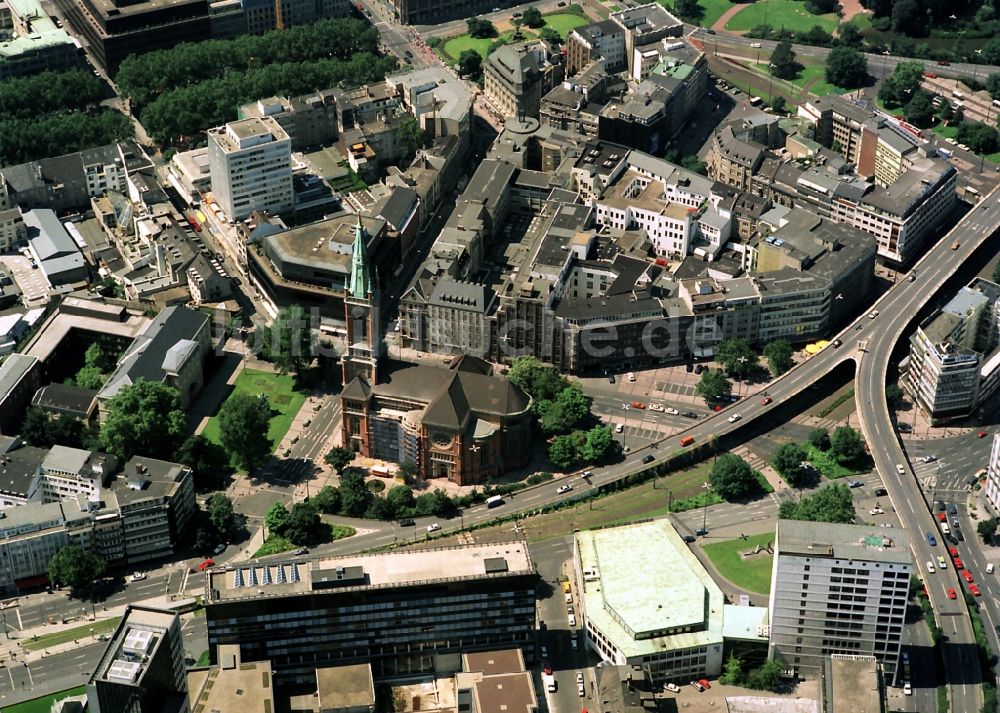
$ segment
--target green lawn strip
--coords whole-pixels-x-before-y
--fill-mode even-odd
[[[357,533],[356,532],[355,528],[349,526],[339,525],[329,525],[330,531],[328,542],[341,539],[352,536]]]
[[[16,704],[3,706],[2,712],[5,713],[50,713],[53,703],[64,699],[68,697],[83,695],[86,691],[85,685],[74,688],[65,690]]]
[[[765,2],[749,4],[729,20],[725,27],[728,31],[747,31],[765,23],[765,12],[767,24],[776,29],[783,28],[797,30],[807,30],[818,25],[828,32],[833,32],[839,23],[839,18],[836,14],[814,15],[805,10],[803,3],[793,0],[769,0]]]
[[[586,25],[591,23],[587,18],[572,14],[566,13],[555,13],[553,14],[544,16],[545,22],[545,26],[550,27],[558,32],[561,38],[565,41],[568,34],[572,29]]]
[[[699,24],[709,28],[726,12],[735,4],[729,0],[699,0],[699,3],[704,10],[704,14]]]
[[[809,444],[804,444],[807,454],[807,460],[815,467],[828,479],[837,479],[849,476],[857,475],[868,472],[871,467],[854,468],[842,465],[835,461],[828,453],[821,451]]]
[[[254,558],[278,554],[296,549],[296,545],[286,538],[276,534],[270,534],[266,539],[262,545],[253,555]]]
[[[101,620],[83,625],[22,640],[23,648],[30,651],[35,651],[85,638],[91,636],[114,631],[120,621],[120,617],[114,617],[109,619]]]
[[[210,651],[205,649],[200,655],[196,661],[193,667],[204,667],[210,665]]]
[[[937,687],[937,707],[938,713],[949,713],[949,703],[947,686],[942,685]]]
[[[287,375],[280,375],[246,368],[237,378],[234,384],[234,391],[244,391],[253,395],[264,394],[268,397],[273,415],[269,424],[268,438],[271,443],[271,452],[275,450],[289,428],[294,417],[306,399],[306,393],[294,390],[294,377]],[[204,437],[214,443],[221,445],[218,415],[209,420],[202,433]]]
[[[849,400],[854,398],[855,393],[853,387],[848,387],[827,404],[818,411],[816,415],[820,418],[824,418],[828,416],[840,406]]]
[[[742,539],[738,539],[704,545],[703,549],[721,576],[739,588],[764,595],[769,594],[773,555],[763,552],[743,559],[739,553],[755,550],[758,544],[764,549],[768,543],[774,543],[774,533],[765,533]]]
[[[861,30],[870,29],[872,25],[871,20],[871,15],[867,13],[859,13],[850,20],[850,23],[855,25]]]
[[[825,81],[825,65],[805,64],[796,77],[790,80],[772,78],[765,63],[757,64],[753,62],[742,62],[743,66],[751,70],[769,83],[773,82],[773,89],[783,90],[789,94],[800,94],[807,90],[813,94],[821,96],[838,92],[839,88]],[[767,98],[766,87],[761,85],[758,95]]]
[[[457,61],[465,50],[474,50],[485,60],[488,55],[490,46],[496,43],[507,44],[513,41],[514,31],[510,30],[499,34],[497,37],[481,39],[474,38],[467,34],[459,35],[446,40],[440,48],[451,61]],[[533,39],[538,35],[528,28],[522,27],[521,32],[525,40]],[[588,24],[585,20],[582,24]]]

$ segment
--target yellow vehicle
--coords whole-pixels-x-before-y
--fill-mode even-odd
[[[564,593],[571,593],[571,585],[569,581],[565,581],[563,582],[562,583],[562,588]]]

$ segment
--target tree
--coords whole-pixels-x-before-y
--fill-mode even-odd
[[[570,469],[577,462],[578,458],[577,447],[575,441],[574,434],[558,435],[552,441],[549,446],[548,453],[549,460],[559,469],[565,471]]]
[[[789,80],[794,78],[799,71],[799,67],[790,40],[784,38],[776,46],[771,56],[770,61],[771,72],[776,78]]]
[[[934,109],[929,93],[918,90],[904,108],[904,113],[908,122],[920,128],[927,128],[931,126],[934,118]]]
[[[805,7],[811,14],[819,15],[823,14],[834,13],[838,11],[840,5],[839,0],[806,0]]]
[[[463,50],[459,57],[458,64],[459,74],[464,77],[478,78],[482,72],[482,56],[474,50]]]
[[[185,414],[181,407],[180,395],[177,389],[164,383],[140,378],[135,383],[125,386],[108,402],[106,419],[100,433],[100,442],[104,450],[125,461],[136,455],[167,460],[174,456],[184,438]]]
[[[340,488],[341,514],[351,517],[364,517],[373,496],[366,485],[363,472],[359,469],[353,468],[348,468],[340,472]]]
[[[530,28],[536,29],[542,27],[545,23],[545,21],[537,7],[529,6],[522,12],[522,20],[524,24]]]
[[[673,9],[674,13],[679,19],[692,24],[697,24],[704,16],[704,10],[697,0],[674,0],[674,5]]]
[[[219,466],[219,460],[218,454],[221,448],[200,434],[186,438],[181,445],[176,456],[177,461],[191,468],[197,484],[200,476]]]
[[[758,367],[758,355],[744,338],[727,339],[716,348],[716,360],[723,368],[728,376],[735,379],[743,379],[753,372]]]
[[[540,29],[538,35],[539,39],[543,40],[543,41],[555,44],[562,44],[563,40],[559,32],[551,27],[545,26]]]
[[[422,515],[446,516],[452,513],[455,508],[454,504],[450,497],[442,490],[437,488],[432,491],[423,494],[416,500],[415,507],[416,512]]]
[[[385,497],[394,517],[399,517],[405,515],[411,511],[415,504],[415,500],[411,489],[404,485],[397,485],[390,489],[387,493]]]
[[[327,464],[334,468],[338,473],[342,473],[347,465],[353,461],[356,456],[356,452],[350,449],[341,447],[334,447],[325,455],[324,460]]]
[[[220,493],[214,493],[205,504],[209,521],[222,541],[227,543],[234,539],[238,527],[237,518],[230,498]]]
[[[98,555],[74,545],[69,545],[60,549],[50,560],[48,566],[48,576],[52,583],[58,586],[69,586],[73,592],[88,590],[93,583],[103,574],[106,568],[106,562]]]
[[[297,372],[313,359],[313,341],[310,321],[303,308],[297,304],[280,310],[271,325],[260,330],[259,335],[260,357],[276,366],[280,373]]]
[[[312,546],[320,540],[321,520],[317,508],[308,500],[293,505],[284,529],[284,536],[296,545],[305,545]]]
[[[613,448],[615,443],[610,426],[600,425],[592,428],[586,434],[586,441],[581,450],[581,459],[587,463],[596,463],[605,457]]]
[[[104,346],[101,342],[93,342],[87,349],[84,356],[84,362],[85,366],[97,368],[100,372],[109,373],[116,367],[116,361],[114,355],[107,352]]]
[[[759,667],[748,672],[745,678],[744,685],[749,688],[760,690],[776,691],[780,682],[782,668],[780,662],[774,659],[769,659]]]
[[[55,443],[51,436],[51,421],[48,414],[42,409],[36,406],[32,406],[27,409],[20,431],[20,436],[26,443],[39,448],[51,448]]]
[[[435,36],[427,38],[426,43],[429,47],[433,49],[439,47],[443,41],[441,37]]]
[[[321,513],[328,514],[335,514],[339,511],[341,506],[339,489],[336,486],[326,485],[312,498],[312,500]]]
[[[899,409],[903,402],[903,390],[896,384],[889,384],[885,390],[886,399],[889,407],[892,410]]]
[[[707,175],[707,167],[705,162],[696,155],[688,155],[681,158],[680,165],[687,170],[700,175]]]
[[[271,443],[268,437],[271,411],[268,399],[262,394],[256,396],[244,391],[236,391],[223,403],[219,416],[220,440],[230,459],[237,467],[249,471],[261,465],[267,458],[271,450]]]
[[[808,442],[815,448],[821,451],[827,451],[830,447],[830,438],[827,429],[822,427],[818,427],[810,431],[807,437]]]
[[[399,465],[399,474],[403,477],[404,483],[411,484],[417,480],[420,474],[419,467],[415,461],[411,458],[405,458]]]
[[[895,68],[892,74],[884,80],[879,90],[878,96],[889,108],[905,104],[913,97],[920,87],[925,67],[922,62],[900,62]]]
[[[808,30],[795,33],[795,38],[798,43],[815,46],[827,47],[833,45],[833,38],[832,34],[819,25],[814,25]]]
[[[726,453],[716,459],[709,476],[709,482],[713,490],[724,499],[728,501],[734,501],[743,499],[757,492],[760,486],[755,474],[747,462],[737,455]]]
[[[727,660],[724,673],[719,677],[719,683],[723,685],[739,686],[743,684],[744,676],[741,660],[731,653],[729,659]]]
[[[855,517],[853,499],[849,488],[842,484],[835,484],[824,487],[810,496],[801,498],[798,502],[783,501],[779,509],[779,519],[785,519],[837,523],[852,523]]]
[[[264,518],[264,524],[268,532],[272,534],[284,535],[285,529],[289,521],[289,512],[283,503],[279,502],[275,502],[266,512]]]
[[[825,72],[826,81],[839,87],[851,89],[863,86],[868,77],[868,67],[866,57],[857,50],[847,46],[840,46],[832,49],[828,55]]]
[[[781,114],[786,112],[786,108],[787,104],[785,98],[779,95],[775,95],[771,102],[770,107],[773,112]]]
[[[702,374],[699,382],[696,387],[696,393],[703,398],[709,403],[716,402],[726,399],[730,396],[732,389],[732,384],[728,378],[720,371],[715,371],[707,368]]]
[[[993,99],[1000,99],[1000,72],[996,72],[991,74],[987,77],[986,84],[986,88]]]
[[[786,443],[779,446],[775,451],[772,458],[771,465],[790,485],[795,486],[801,481],[804,475],[804,470],[801,465],[806,459],[807,454],[802,447],[795,443]]]
[[[398,132],[398,139],[400,144],[401,152],[405,160],[412,160],[418,150],[424,146],[425,142],[425,133],[414,117],[407,115],[401,120]]]
[[[554,368],[543,364],[534,357],[528,357],[519,357],[514,360],[507,374],[507,379],[530,396],[536,401],[555,400],[568,383]]]
[[[920,3],[916,0],[894,0],[891,17],[893,31],[913,37],[927,36],[927,18]]]
[[[467,19],[467,24],[468,34],[472,37],[478,39],[486,39],[496,37],[497,33],[496,29],[492,23],[488,20],[477,16]]]
[[[97,367],[89,366],[84,366],[73,376],[77,386],[85,389],[98,390],[104,385],[106,378]]]
[[[786,372],[794,366],[793,351],[791,346],[787,340],[779,339],[769,343],[764,347],[763,354],[768,363],[768,367],[774,376],[779,376]]]
[[[962,122],[958,127],[956,142],[969,146],[975,153],[988,154],[996,152],[998,148],[998,141],[997,130],[993,127],[980,122]]]
[[[831,443],[830,454],[839,464],[857,463],[865,456],[864,443],[859,432],[849,426],[840,426],[835,429],[831,437]]]
[[[545,434],[558,434],[567,433],[590,413],[591,399],[583,393],[582,389],[576,384],[566,385],[553,402],[538,402],[544,410],[541,415],[540,424]]]
[[[841,23],[838,30],[838,35],[840,42],[844,45],[855,48],[860,48],[863,43],[863,37],[859,28],[853,22]]]
[[[992,545],[992,539],[996,531],[998,522],[997,518],[993,517],[977,523],[977,532],[981,538],[982,542],[987,545]]]

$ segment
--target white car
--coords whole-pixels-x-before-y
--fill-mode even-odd
[[[634,382],[636,381],[636,377],[634,373],[635,372],[628,372],[627,374],[627,378],[629,382]]]
[[[741,418],[741,414],[734,414],[727,418],[729,423],[734,423],[740,420]]]
[[[924,457],[923,456],[922,461],[924,463],[930,463],[935,461],[936,459],[936,455],[928,455]]]
[[[669,682],[664,684],[664,690],[670,692],[679,693],[681,689],[679,685]]]
[[[578,685],[578,693],[579,697],[584,697],[585,695],[585,688],[583,684],[582,683]]]
[[[903,689],[904,695],[909,696],[913,694],[911,683],[908,681],[904,683]]]
[[[584,683],[584,676],[582,672],[578,671],[576,674],[576,681],[579,685]]]
[[[146,579],[146,574],[142,572],[135,572],[130,576],[131,581],[140,581]]]
[[[573,614],[568,614],[568,623],[570,627],[574,627],[576,626],[576,622],[575,615]]]
[[[615,426],[615,433],[619,433],[619,434],[623,432],[623,424],[620,423]]]
[[[569,484],[564,484],[557,489],[557,494],[561,494],[566,493],[572,490],[572,486]]]
[[[660,412],[664,412],[665,411],[664,407],[658,404],[650,404],[649,409],[652,411]]]
[[[673,407],[670,407],[666,408],[665,413],[669,415],[675,415],[673,416],[679,415],[679,411]]]
[[[433,532],[438,531],[441,529],[440,525],[437,523],[433,523],[431,524],[430,524],[426,527],[426,531],[429,533]]]
[[[935,573],[936,570],[933,562],[931,561],[926,561],[925,564],[926,569],[928,573]]]
[[[762,48],[762,43],[758,42],[753,42],[755,43],[751,43],[750,47],[755,49],[759,49]]]
[[[578,642],[576,638],[572,638],[570,641],[572,651],[573,650],[577,650],[578,648]]]

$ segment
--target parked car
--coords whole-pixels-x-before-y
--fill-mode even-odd
[[[426,527],[426,531],[429,533],[433,532],[438,531],[441,529],[440,525],[437,523],[433,523],[431,524],[430,524]]]
[[[631,407],[638,410],[644,410],[646,407],[644,403],[637,400],[630,403]]]
[[[672,682],[664,683],[664,691],[676,693],[680,692],[680,686]]]
[[[694,412],[690,411],[687,411],[680,414],[683,417],[687,418],[696,419],[698,418],[698,414]]]
[[[970,584],[973,584],[975,580],[973,576],[969,570],[965,570],[962,572],[962,576],[965,581]]]
[[[957,508],[956,504],[952,503],[948,505],[948,512],[953,515],[958,513],[957,512]]]
[[[143,572],[137,572],[139,571],[133,573],[130,577],[130,581],[138,581],[145,580],[147,575]]]
[[[213,555],[218,555],[224,552],[226,548],[226,544],[219,544],[213,550]]]
[[[980,588],[974,584],[969,585],[969,590],[972,595],[979,598],[982,594]]]
[[[410,527],[415,526],[415,521],[410,518],[404,518],[399,521],[399,526],[404,527]]]
[[[849,483],[849,487],[853,489],[854,488],[859,488],[863,486],[863,482],[858,480],[854,480],[850,482]]]
[[[668,407],[665,409],[665,413],[669,415],[679,415],[679,411],[676,409],[672,407]]]
[[[697,690],[697,691],[702,692],[706,689],[704,687],[699,681],[693,680],[690,683],[691,686]]]
[[[948,588],[947,591],[947,597],[952,600],[958,599],[957,598],[957,594],[954,588]]]
[[[652,454],[648,454],[642,458],[642,463],[644,464],[648,464],[654,461],[654,457]]]
[[[572,486],[569,484],[564,484],[557,489],[557,494],[561,494],[566,493],[572,490]]]

